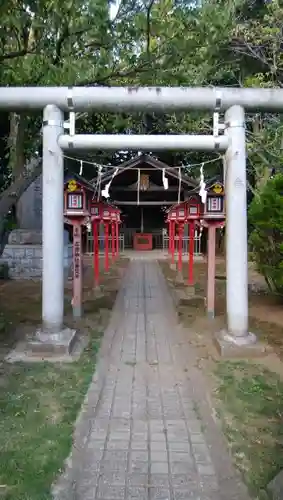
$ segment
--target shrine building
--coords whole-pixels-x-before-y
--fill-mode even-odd
[[[132,159],[123,163],[117,167],[110,168],[101,176],[100,187],[101,192],[111,182],[109,189],[109,200],[121,210],[122,223],[120,232],[121,242],[121,250],[134,249],[166,249],[167,245],[167,236],[166,212],[172,205],[187,200],[190,195],[199,191],[199,183],[186,175],[181,168],[171,167],[150,155],[138,155]],[[137,239],[142,240],[141,248],[137,244]]]

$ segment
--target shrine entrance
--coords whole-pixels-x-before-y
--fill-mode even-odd
[[[85,151],[95,150],[106,151],[216,151],[225,153],[224,170],[227,221],[226,226],[226,261],[227,285],[226,292],[227,332],[221,332],[220,342],[240,346],[253,344],[257,338],[248,331],[248,273],[246,147],[245,130],[245,112],[280,112],[283,108],[283,89],[214,87],[205,88],[193,87],[94,87],[1,87],[0,98],[0,109],[9,111],[44,110],[42,135],[43,139],[42,157],[43,175],[43,259],[42,308],[43,338],[53,342],[66,341],[63,327],[64,305],[64,270],[63,266],[64,244],[63,206],[62,202],[63,180],[63,153],[70,150]],[[211,111],[213,115],[213,132],[206,135],[174,134],[165,135],[99,134],[77,134],[75,128],[75,112],[88,112],[92,110],[107,112],[149,112],[174,113],[195,110]],[[173,168],[169,175],[178,179],[178,174]],[[69,112],[69,122],[65,122],[65,112]],[[69,133],[65,134],[65,128],[69,128]]]
[[[107,172],[101,178],[100,182],[102,190],[107,184],[109,189],[109,198],[114,205],[120,208],[122,216],[121,236],[123,240],[123,250],[166,250],[168,246],[167,226],[165,222],[167,210],[174,204],[185,200],[194,192],[199,189],[199,184],[193,179],[184,174],[181,168],[170,166],[150,155],[141,154]]]

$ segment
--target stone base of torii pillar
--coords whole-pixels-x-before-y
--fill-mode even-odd
[[[20,361],[27,362],[45,361],[54,362],[72,362],[78,358],[86,345],[87,341],[88,341],[86,337],[80,337],[77,331],[67,327],[63,327],[61,331],[54,333],[40,329],[33,333],[26,332],[26,336],[25,340],[19,342],[16,346],[6,357],[6,361],[11,363]]]
[[[257,336],[250,332],[244,336],[240,336],[230,335],[228,331],[222,330],[215,335],[214,342],[217,350],[221,357],[228,358],[238,358],[261,357],[266,355],[270,350],[269,346],[262,342],[258,341]]]

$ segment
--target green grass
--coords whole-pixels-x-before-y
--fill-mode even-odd
[[[99,343],[98,335],[92,341],[79,360],[71,364],[62,365],[45,363],[21,364],[12,365],[2,364],[0,376],[0,498],[7,500],[50,500],[50,488],[71,448],[73,425],[76,418],[95,369],[95,361]]]
[[[282,420],[283,412],[283,383],[276,374],[260,366],[244,362],[220,362],[217,367],[216,373],[219,383],[217,394],[219,415],[222,421],[227,438],[236,464],[241,471],[251,494],[259,498],[267,498],[266,486],[283,467],[283,424]]]

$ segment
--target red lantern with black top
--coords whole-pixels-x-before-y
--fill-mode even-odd
[[[64,190],[64,222],[73,226],[73,297],[72,301],[73,315],[76,317],[80,317],[82,313],[82,226],[88,223],[90,214],[88,209],[89,199],[92,194],[92,191],[82,183],[75,179],[71,179],[65,183]]]
[[[94,268],[94,282],[95,286],[99,286],[99,227],[102,217],[102,202],[92,199],[90,203],[90,212],[92,225],[93,241],[93,254],[94,262],[93,260]]]
[[[109,229],[111,222],[111,217],[112,207],[108,204],[104,203],[101,207],[101,219],[104,225],[104,258],[105,256],[104,265],[104,269],[107,273],[109,270]]]
[[[215,182],[207,187],[207,197],[202,216],[202,225],[208,229],[208,247],[207,254],[208,270],[207,274],[208,278],[207,283],[207,313],[208,317],[213,318],[215,313],[215,272],[216,250],[216,228],[223,228],[225,224],[225,193],[223,184],[220,182]]]
[[[202,218],[208,221],[209,220],[225,220],[225,199],[224,188],[223,184],[217,181],[207,188],[207,196]]]
[[[201,213],[201,201],[198,195],[194,195],[189,198],[186,203],[187,205],[187,220],[189,228],[188,234],[189,236],[189,243],[188,254],[189,258],[188,267],[188,283],[191,287],[194,283],[193,269],[194,253],[194,244],[195,226],[195,222],[200,219]]]
[[[169,238],[168,247],[169,255],[171,255],[171,263],[174,264],[175,256],[175,236],[177,217],[176,205],[173,205],[167,212],[167,218],[166,222],[168,223],[168,234]]]
[[[99,282],[99,228],[101,222],[104,226],[104,269],[107,273],[109,270],[109,227],[112,221],[112,217],[113,207],[105,202],[96,200],[91,200],[90,207],[90,211],[93,230],[94,250],[94,266],[95,282],[97,286]]]
[[[178,270],[180,274],[182,271],[182,262],[183,246],[184,230],[184,226],[187,220],[187,209],[188,207],[186,202],[183,202],[175,206],[176,210],[176,219],[178,226]]]
[[[112,231],[112,257],[114,261],[117,257],[118,259],[119,251],[119,225],[121,222],[121,211],[115,206],[113,206],[112,209],[111,213]],[[114,239],[113,237],[114,234]]]

